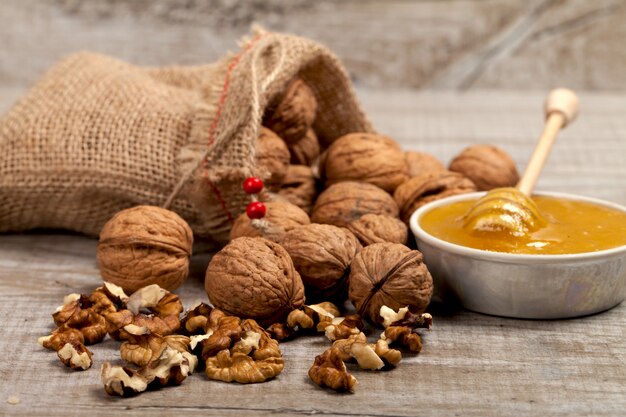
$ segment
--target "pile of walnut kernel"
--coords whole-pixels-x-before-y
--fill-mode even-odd
[[[178,296],[154,284],[141,288],[128,297],[122,288],[106,281],[90,294],[71,294],[65,297],[64,302],[53,314],[54,323],[58,326],[50,335],[39,338],[39,342],[43,347],[55,351],[63,364],[75,370],[86,370],[91,367],[93,354],[86,346],[101,342],[107,335],[120,342],[120,357],[134,368],[117,366],[106,363],[101,367],[101,379],[105,390],[109,395],[130,396],[147,390],[170,385],[179,385],[199,367],[203,367],[206,375],[209,379],[227,382],[252,383],[263,382],[276,376],[282,371],[284,364],[278,342],[253,320],[230,316],[219,310],[203,303],[191,308],[180,318],[183,308]]]
[[[513,160],[501,149],[487,145],[475,145],[464,150],[450,162],[448,169],[435,157],[424,152],[404,151],[391,138],[375,133],[349,133],[331,141],[317,136],[314,128],[317,105],[314,90],[299,78],[290,83],[284,95],[268,106],[256,144],[257,167],[267,190],[263,195],[267,209],[265,218],[252,220],[244,213],[235,220],[228,244],[213,256],[206,272],[205,288],[213,308],[205,303],[191,308],[180,318],[183,308],[179,298],[170,292],[186,278],[192,240],[191,230],[181,218],[160,208],[144,206],[120,213],[103,230],[98,255],[102,275],[106,282],[88,296],[71,293],[53,315],[57,329],[39,341],[45,347],[56,351],[62,363],[74,369],[88,369],[92,362],[92,353],[84,346],[101,341],[107,334],[121,342],[120,355],[135,368],[102,365],[101,376],[107,394],[125,396],[166,385],[178,385],[200,365],[210,379],[243,383],[263,382],[276,376],[283,370],[283,360],[278,343],[302,334],[323,333],[332,344],[314,360],[308,375],[316,384],[336,390],[352,392],[357,383],[344,364],[355,360],[361,369],[376,370],[397,367],[403,351],[417,353],[422,349],[420,330],[430,328],[433,318],[425,312],[433,292],[432,278],[407,229],[410,214],[430,201],[456,194],[514,185],[519,179]],[[363,321],[384,329],[376,341],[369,341],[366,333],[373,332]],[[134,256],[139,243],[146,262]],[[134,292],[129,297],[121,287]]]

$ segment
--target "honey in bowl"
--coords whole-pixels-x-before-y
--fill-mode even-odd
[[[455,202],[448,205],[437,207],[423,215],[420,221],[421,227],[428,233],[445,241],[467,247],[484,250],[509,253],[546,255],[594,252],[626,245],[626,213],[617,209],[588,202],[545,196],[533,196],[532,199],[547,221],[542,227],[523,236],[515,236],[505,232],[483,231],[468,231],[464,226],[463,216],[476,204],[476,199]]]

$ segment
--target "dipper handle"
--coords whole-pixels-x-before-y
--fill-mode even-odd
[[[550,151],[560,130],[570,123],[576,118],[579,108],[579,100],[575,93],[571,90],[563,88],[558,88],[550,92],[545,102],[545,112],[546,118],[544,129],[531,157],[525,171],[516,188],[527,196],[531,195]]]
[[[564,88],[558,88],[551,91],[546,99],[544,108],[546,120],[554,113],[560,113],[564,116],[563,128],[575,120],[579,111],[579,100],[574,91]]]

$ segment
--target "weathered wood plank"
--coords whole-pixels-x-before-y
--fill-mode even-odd
[[[210,2],[123,0],[90,1],[42,0],[38,1],[4,0],[0,4],[0,38],[7,53],[0,55],[0,88],[29,85],[46,69],[65,54],[84,49],[107,53],[135,63],[152,65],[202,63],[214,61],[228,50],[236,48],[235,41],[247,32],[251,23],[257,22],[273,30],[291,32],[315,39],[329,46],[344,61],[359,84],[374,87],[461,89],[502,88],[547,88],[564,84],[573,88],[612,91],[626,89],[626,77],[622,69],[626,63],[623,45],[625,30],[626,5],[622,0],[566,1],[536,0],[515,2],[503,0],[438,1],[374,0],[346,1],[328,0],[314,1],[295,1],[271,0],[247,2],[216,1]]]
[[[118,361],[117,342],[109,340],[92,348],[95,354],[94,368],[84,372],[71,372],[61,365],[54,354],[38,346],[35,339],[52,329],[51,313],[65,294],[74,291],[88,291],[98,285],[99,279],[94,260],[95,241],[77,236],[55,235],[0,236],[0,350],[5,354],[0,366],[0,379],[11,382],[0,385],[0,414],[78,416],[88,412],[94,415],[113,415],[123,411],[129,415],[183,413],[187,415],[275,414],[294,415],[310,414],[390,416],[395,415],[498,415],[515,413],[520,416],[543,414],[556,415],[620,415],[626,405],[626,336],[626,304],[604,313],[581,319],[558,321],[531,321],[504,319],[460,311],[434,311],[435,327],[425,336],[423,352],[417,356],[407,356],[396,370],[381,373],[354,371],[360,383],[355,395],[340,395],[318,388],[308,380],[307,372],[315,355],[321,353],[328,344],[323,338],[309,337],[282,344],[287,366],[276,380],[263,384],[245,386],[208,381],[202,373],[189,377],[181,387],[146,393],[132,399],[111,398],[102,391],[97,368],[106,360]],[[206,300],[202,285],[204,258],[198,260],[191,277],[179,291],[187,307],[199,299]],[[20,404],[12,405],[5,402],[10,396],[19,398]]]

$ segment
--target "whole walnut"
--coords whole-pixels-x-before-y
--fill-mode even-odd
[[[291,164],[304,165],[311,166],[319,155],[320,153],[320,145],[313,129],[308,129],[304,137],[303,137],[296,143],[289,145],[289,149],[291,156]]]
[[[311,219],[313,223],[331,224],[337,226],[346,226],[355,220],[366,214],[384,214],[394,217],[398,217],[398,206],[392,197],[385,191],[374,185],[362,182],[347,181],[332,185],[322,192],[317,199],[312,212]]]
[[[318,189],[316,180],[314,177],[311,167],[302,165],[290,165],[288,169],[281,188],[277,193],[309,214],[311,212],[313,205],[318,194]]]
[[[294,79],[288,86],[286,91],[273,111],[268,111],[268,117],[266,117],[263,124],[271,129],[279,135],[283,140],[289,144],[295,144],[303,137],[314,122],[317,110],[317,102],[314,93],[306,83],[300,79]]]
[[[291,311],[304,305],[304,287],[300,276],[296,270],[288,253],[278,244],[263,238],[241,237],[232,241],[213,256],[207,268],[205,280],[205,289],[212,305],[228,314],[243,318],[253,318],[263,327],[284,320]]]
[[[402,221],[397,218],[385,215],[371,214],[367,214],[347,225],[347,229],[351,231],[359,240],[365,246],[376,243],[381,243],[385,242],[394,243],[407,244],[408,232],[407,226]]]
[[[273,191],[277,190],[280,186],[286,174],[290,159],[289,151],[284,141],[272,131],[264,127],[261,127],[256,143],[256,160],[258,167],[265,171],[265,184],[267,188]]]
[[[394,198],[400,209],[400,217],[407,225],[413,212],[423,205],[429,202],[453,195],[461,194],[476,191],[476,187],[471,180],[458,173],[444,170],[411,178],[399,186],[394,193]]]
[[[287,201],[276,200],[272,201],[264,202],[267,210],[265,216],[262,220],[252,221],[244,211],[235,221],[231,230],[230,235],[231,240],[241,237],[263,237],[272,241],[280,243],[286,232],[299,226],[311,223],[310,222],[309,216],[299,207]]]
[[[102,228],[97,249],[97,257],[103,281],[111,282],[123,288],[126,292],[130,293],[148,285],[155,284],[170,291],[176,288],[187,278],[189,270],[189,259],[192,252],[193,234],[188,224],[176,213],[159,207],[142,205],[123,210],[114,215]]]
[[[356,237],[346,229],[331,225],[319,224],[310,224],[293,229],[285,235],[282,245],[289,254],[304,283],[308,301],[326,301],[330,299],[337,301],[345,300],[347,293],[349,266],[355,256],[361,249],[361,245]]]
[[[414,151],[405,151],[405,159],[407,166],[409,176],[414,177],[438,171],[442,171],[446,170],[445,166],[435,157],[429,153]]]
[[[474,182],[478,190],[485,191],[500,187],[512,187],[516,185],[519,180],[519,175],[514,161],[505,151],[495,146],[481,144],[468,147],[452,160],[449,167],[450,171],[459,172]]]
[[[352,180],[366,182],[377,186],[389,192],[393,192],[395,188],[408,178],[407,168],[403,153],[395,141],[385,136],[371,133],[353,133],[342,136],[333,142],[320,159],[320,172],[324,177],[326,185],[331,185],[339,182]]]
[[[349,281],[349,297],[359,314],[375,324],[381,324],[383,319],[380,315],[381,306],[386,306],[396,310],[408,306],[410,311],[417,313],[423,312],[430,302],[433,290],[433,283],[432,278],[423,260],[421,252],[410,249],[404,245],[391,243],[377,243],[366,247],[355,257],[350,266],[351,270]]]

